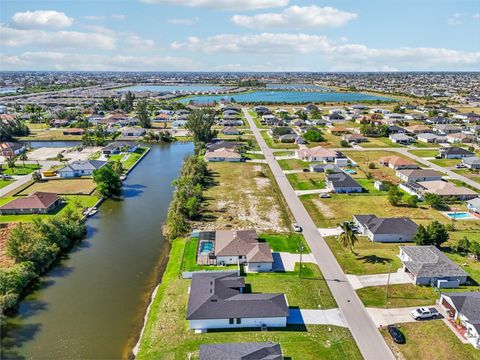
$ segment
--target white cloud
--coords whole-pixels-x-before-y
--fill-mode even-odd
[[[297,28],[308,27],[338,27],[357,17],[357,14],[343,11],[330,7],[320,7],[315,5],[302,7],[296,5],[285,9],[280,13],[264,13],[251,16],[241,15],[234,15],[230,20],[237,25],[249,28],[287,27]]]
[[[228,54],[234,53],[264,56],[281,55],[283,62],[302,60],[309,54],[310,61],[319,57],[316,63],[321,64],[332,63],[337,71],[341,67],[345,69],[363,69],[367,71],[374,69],[429,70],[447,70],[480,68],[480,52],[469,52],[440,48],[419,48],[409,47],[380,49],[370,48],[361,44],[346,44],[343,38],[341,42],[334,42],[323,36],[305,34],[273,33],[243,35],[223,34],[213,36],[202,39],[197,37],[190,37],[183,43],[173,42],[170,47],[175,50],[187,50],[196,52]]]
[[[164,4],[188,6],[189,7],[204,7],[225,10],[247,10],[267,8],[288,6],[289,0],[142,0],[143,2],[150,3]]]
[[[125,15],[121,14],[112,14],[111,16],[113,19],[121,21],[125,19],[126,17]]]
[[[22,30],[0,25],[0,45],[11,47],[17,47],[26,46],[48,48],[65,48],[86,49],[97,48],[109,50],[116,48],[116,39],[114,35],[110,33],[101,33],[70,31],[48,31],[32,29]]]
[[[181,57],[143,56],[117,55],[112,56],[104,55],[93,55],[85,56],[81,53],[43,52],[26,52],[21,54],[9,56],[5,55],[0,55],[0,70],[36,69],[53,70],[113,71],[146,70],[151,71],[174,70],[195,70],[200,68],[200,64],[188,58]]]
[[[191,26],[198,23],[199,22],[199,18],[198,17],[194,17],[192,18],[177,18],[167,19],[167,23],[175,25],[178,25]]]
[[[88,16],[83,17],[88,20],[93,20],[97,21],[104,20],[105,18],[105,16],[90,15]]]
[[[155,44],[154,40],[144,39],[139,36],[135,34],[129,34],[125,39],[125,43],[128,47],[128,49],[139,50],[150,50],[154,48]]]
[[[71,26],[74,22],[73,18],[69,17],[64,13],[51,10],[37,10],[39,11],[34,11],[18,12],[13,15],[12,19],[16,27],[21,28],[29,29],[36,28],[58,28],[67,27]]]
[[[459,13],[453,13],[447,20],[447,24],[451,26],[455,26],[460,25],[463,23],[462,20],[463,15]]]

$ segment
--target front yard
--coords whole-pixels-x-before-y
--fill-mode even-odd
[[[470,345],[462,344],[459,340],[443,321],[438,320],[434,321],[426,321],[400,324],[399,327],[406,339],[406,344],[395,344],[385,328],[380,331],[390,347],[398,359],[413,360],[421,359],[424,360],[451,360],[455,359],[470,360],[480,359],[480,351],[475,349]]]
[[[428,160],[432,163],[438,165],[442,167],[453,167],[458,164],[462,162],[461,161],[460,159],[431,159],[433,160]]]
[[[40,169],[39,165],[35,164],[25,164],[25,167],[21,162],[17,162],[15,167],[13,168],[5,168],[2,172],[3,174],[12,176],[13,175],[18,176],[27,175],[35,171]]]
[[[281,252],[296,253],[300,253],[300,249],[303,244],[303,253],[310,253],[310,250],[302,234],[296,233],[264,233],[259,235],[259,239],[266,241],[270,246],[273,252]]]
[[[309,163],[301,160],[300,159],[292,158],[293,159],[288,159],[278,160],[278,162],[280,166],[283,170],[301,170],[309,167]]]
[[[304,172],[300,173],[288,174],[287,177],[294,190],[305,190],[324,189],[326,186],[325,175],[322,173],[308,172],[302,173]]]
[[[388,293],[388,299],[386,295],[386,286],[381,286],[365,287],[357,290],[357,293],[365,306],[367,307],[386,308],[393,308],[419,306],[424,306],[433,305],[439,297],[439,295],[432,287],[426,286],[416,286],[412,284],[394,284],[389,286]]]

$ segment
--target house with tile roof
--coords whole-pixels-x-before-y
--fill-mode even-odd
[[[402,169],[419,169],[419,166],[412,160],[401,157],[394,155],[393,156],[389,156],[383,157],[378,160],[381,165],[390,167],[391,168],[395,170]]]
[[[9,202],[0,207],[0,214],[4,215],[11,214],[46,214],[51,212],[58,208],[62,202],[61,198],[57,194],[53,193],[45,192],[36,192],[32,194],[27,196],[20,196]]]

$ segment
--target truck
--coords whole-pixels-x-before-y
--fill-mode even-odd
[[[430,308],[425,307],[421,307],[414,310],[410,313],[412,317],[416,320],[427,319],[433,318],[434,319],[440,316],[440,315],[437,309],[432,307]]]

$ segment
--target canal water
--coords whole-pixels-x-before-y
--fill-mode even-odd
[[[151,293],[157,282],[167,258],[169,249],[161,234],[161,227],[164,222],[173,191],[171,183],[178,175],[184,156],[192,152],[192,144],[152,145],[149,153],[129,175],[124,185],[122,200],[108,200],[101,205],[98,214],[87,221],[88,237],[66,255],[41,281],[34,292],[21,302],[16,316],[10,317],[2,331],[2,359],[22,358],[31,359],[119,359],[128,357],[143,324],[143,318]]]

